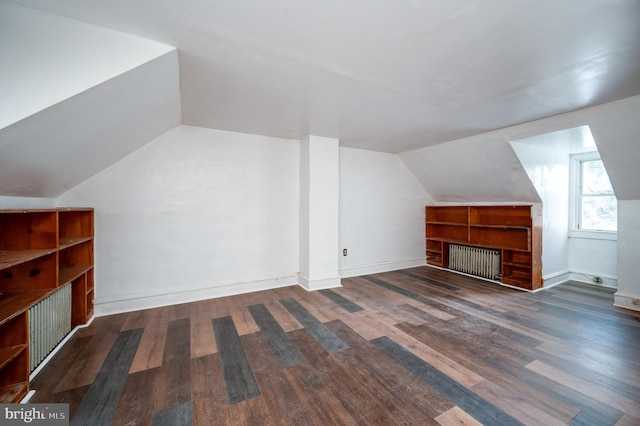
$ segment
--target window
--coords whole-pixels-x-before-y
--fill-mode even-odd
[[[580,231],[594,231],[617,232],[617,201],[608,176],[598,152],[596,152],[572,156],[573,178],[573,230]]]

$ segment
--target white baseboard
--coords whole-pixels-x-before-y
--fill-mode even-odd
[[[638,311],[640,311],[640,296],[636,295],[632,295],[624,294],[618,291],[614,295],[614,306],[628,309]]]
[[[618,284],[617,281],[617,277],[607,276],[603,275],[599,275],[585,272],[570,272],[570,280],[584,283],[605,286],[603,287],[617,288]],[[594,279],[597,275],[604,281],[600,284],[595,283]]]
[[[250,282],[226,284],[200,289],[178,291],[170,293],[141,295],[132,298],[116,300],[94,300],[94,310],[96,316],[102,316],[114,314],[191,302],[252,292],[296,285],[298,282],[298,275],[291,275],[283,277]]]
[[[342,278],[354,277],[372,274],[392,271],[422,266],[426,265],[425,257],[421,258],[405,260],[380,262],[378,263],[344,268],[339,271]]]
[[[334,277],[319,279],[310,279],[300,272],[298,275],[298,282],[301,287],[308,291],[312,291],[324,289],[335,288],[342,286],[340,277]]]
[[[543,288],[550,288],[568,281],[571,279],[571,271],[565,270],[548,275],[543,277]]]
[[[91,316],[86,324],[82,324],[75,327],[65,336],[41,362],[30,374],[30,381],[32,381],[36,376],[44,367],[64,345],[78,330],[84,328],[89,327],[95,318],[95,316]],[[35,390],[30,390],[20,403],[27,403],[32,396],[35,392]]]

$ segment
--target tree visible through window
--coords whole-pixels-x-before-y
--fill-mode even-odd
[[[577,160],[579,163],[579,179],[577,207],[576,211],[577,215],[576,228],[582,230],[605,231],[617,231],[617,201],[603,163],[597,155],[595,158],[585,158]]]

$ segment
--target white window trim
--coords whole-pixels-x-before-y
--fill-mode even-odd
[[[617,231],[609,231],[583,230],[578,228],[578,224],[580,220],[580,211],[578,207],[580,202],[581,162],[589,160],[601,160],[599,153],[597,151],[570,155],[570,185],[569,220],[569,238],[576,238],[610,240],[617,240]]]

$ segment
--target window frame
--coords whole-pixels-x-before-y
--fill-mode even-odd
[[[588,161],[601,160],[600,154],[596,151],[570,155],[570,200],[569,205],[570,221],[569,236],[575,238],[602,239],[613,240],[617,240],[617,228],[615,231],[607,230],[593,230],[589,229],[585,230],[579,227],[581,222],[582,172],[582,163]]]

